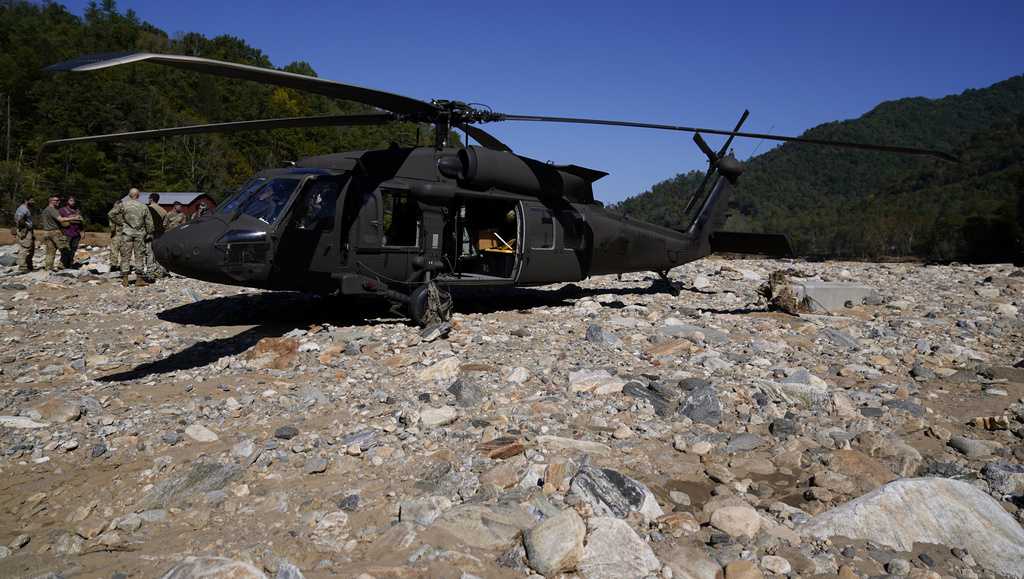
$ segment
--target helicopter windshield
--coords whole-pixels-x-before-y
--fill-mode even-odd
[[[278,177],[271,179],[261,178],[248,183],[234,196],[218,208],[218,213],[230,215],[236,213],[241,213],[260,219],[268,224],[272,224],[278,219],[292,194],[300,183],[300,179],[289,177]]]

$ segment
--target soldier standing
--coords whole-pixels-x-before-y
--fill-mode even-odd
[[[112,208],[108,213],[108,218],[111,230],[110,249],[110,258],[111,272],[117,271],[121,271],[121,230],[123,226],[123,222],[119,219],[118,215],[121,209],[121,201],[119,200],[114,203]]]
[[[18,273],[22,274],[31,272],[33,268],[33,260],[35,248],[35,241],[32,211],[34,207],[34,200],[28,196],[16,210],[15,215],[15,223],[19,248],[18,255]]]
[[[163,221],[164,231],[168,231],[177,227],[185,223],[185,215],[182,211],[182,204],[179,202],[175,202],[171,211],[167,213]]]
[[[140,191],[133,187],[129,192],[129,198],[119,204],[120,210],[115,213],[114,218],[121,223],[121,264],[122,284],[125,288],[129,286],[129,276],[134,265],[136,273],[136,286],[144,286],[150,284],[146,279],[148,272],[148,252],[145,246],[151,238],[154,230],[152,215],[148,207],[139,201]]]
[[[165,230],[164,223],[168,213],[159,204],[160,195],[157,193],[149,193],[147,206],[150,212],[154,227],[151,237],[146,243],[145,248],[147,252],[147,262],[152,276],[157,277],[162,277],[166,276],[166,271],[156,262],[152,247],[152,240],[160,237]]]
[[[55,256],[69,250],[68,240],[64,233],[63,229],[77,219],[61,217],[58,207],[60,197],[50,196],[48,205],[43,211],[41,217],[41,223],[43,230],[43,242],[45,250],[44,269],[57,271],[54,266]]]

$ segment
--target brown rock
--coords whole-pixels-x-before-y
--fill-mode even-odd
[[[525,447],[521,441],[514,437],[501,437],[480,444],[477,448],[487,457],[493,459],[506,459],[524,452]]]
[[[725,568],[725,579],[763,579],[764,575],[754,562],[745,560],[739,560],[729,563]]]
[[[518,454],[515,458],[505,461],[481,475],[480,480],[482,484],[489,484],[494,485],[500,488],[508,488],[516,484],[522,477],[525,473],[527,462],[525,457]]]
[[[250,350],[245,354],[245,358],[250,361],[255,368],[284,370],[292,368],[296,363],[298,355],[297,353],[299,342],[296,338],[275,338],[270,337],[262,339]]]

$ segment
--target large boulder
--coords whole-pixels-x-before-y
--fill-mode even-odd
[[[551,576],[574,569],[583,556],[586,527],[581,517],[574,510],[566,510],[553,517],[547,519],[525,533],[524,543],[530,566],[543,576]]]
[[[649,545],[623,520],[609,517],[595,517],[588,520],[589,533],[582,560],[578,567],[580,574],[587,579],[616,579],[628,577],[644,577],[660,570],[661,564]]]
[[[580,469],[571,482],[571,492],[587,503],[597,516],[612,516],[625,519],[631,512],[639,512],[647,523],[665,514],[652,493],[644,484],[614,470],[585,466]]]
[[[867,540],[901,551],[911,551],[915,543],[930,543],[962,548],[969,552],[978,563],[991,570],[1012,577],[1024,577],[1024,530],[994,499],[970,484],[950,479],[920,478],[896,480],[856,499],[814,517],[799,529],[804,536],[820,538],[836,536]]]

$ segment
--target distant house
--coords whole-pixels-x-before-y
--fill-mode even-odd
[[[144,203],[148,203],[148,198],[151,193],[158,193],[160,197],[159,203],[162,208],[169,211],[173,208],[174,203],[181,203],[185,214],[190,216],[197,211],[201,203],[205,202],[209,213],[217,206],[215,201],[207,194],[200,192],[141,192],[139,200]],[[128,199],[126,195],[123,199]]]

